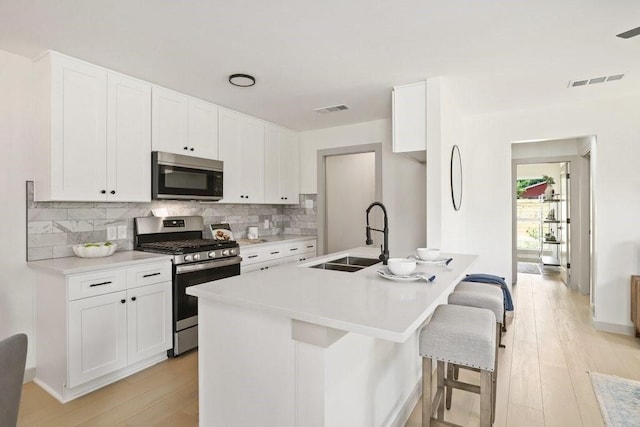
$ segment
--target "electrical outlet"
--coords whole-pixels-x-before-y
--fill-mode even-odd
[[[264,222],[264,229],[269,229],[270,227],[270,223],[268,219],[265,219]]]
[[[118,239],[126,239],[127,237],[127,226],[125,225],[121,225],[123,226],[118,226],[117,229]]]
[[[313,200],[309,199],[307,199],[306,201],[305,199],[305,203],[304,207],[307,209],[312,209],[313,207]]]
[[[117,227],[113,226],[107,228],[107,240],[116,240],[117,238]]]

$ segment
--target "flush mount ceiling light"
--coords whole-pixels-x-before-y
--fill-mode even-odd
[[[231,74],[228,79],[231,84],[240,87],[249,87],[255,85],[255,79],[253,76],[246,74]]]
[[[632,29],[622,33],[615,35],[618,37],[626,39],[639,35],[640,35],[640,27],[638,27],[633,29]]]

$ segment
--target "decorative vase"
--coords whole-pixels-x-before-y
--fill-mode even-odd
[[[547,184],[547,186],[544,192],[544,198],[547,199],[551,199],[553,198],[555,193],[553,188],[551,184]]]

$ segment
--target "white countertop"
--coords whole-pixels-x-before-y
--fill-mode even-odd
[[[27,265],[30,267],[59,273],[64,275],[87,272],[98,270],[122,267],[156,261],[171,260],[172,256],[168,255],[137,251],[119,251],[108,257],[96,258],[88,258],[72,257],[58,258],[28,262]]]
[[[476,260],[477,255],[451,254],[441,254],[454,259],[448,266],[438,265],[418,265],[417,271],[428,272],[436,275],[436,281],[397,282],[380,277],[376,271],[383,265],[377,264],[353,273],[310,268],[306,267],[348,255],[377,258],[380,252],[379,248],[363,247],[318,257],[299,263],[285,264],[269,270],[254,272],[190,287],[186,293],[205,299],[210,299],[236,305],[264,310],[302,321],[397,342],[404,342],[421,326],[438,304],[446,303],[448,295]]]
[[[264,242],[255,243],[251,242],[247,239],[236,239],[241,247],[257,247],[276,243],[289,242],[302,241],[314,239],[317,239],[317,236],[313,235],[272,235],[268,236],[259,236],[259,240],[264,240]]]

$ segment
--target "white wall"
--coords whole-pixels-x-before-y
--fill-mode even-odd
[[[630,275],[640,272],[640,228],[636,211],[640,208],[640,177],[637,166],[640,153],[640,121],[638,117],[639,98],[628,98],[588,101],[582,100],[574,104],[537,109],[500,112],[474,116],[464,115],[454,109],[444,111],[451,116],[442,119],[448,126],[444,134],[444,144],[460,144],[464,171],[464,198],[461,211],[452,216],[443,196],[443,238],[447,243],[447,249],[481,254],[476,270],[505,276],[511,281],[511,143],[515,141],[565,139],[595,134],[598,142],[598,155],[591,158],[597,173],[594,184],[596,217],[594,226],[595,240],[595,322],[599,327],[622,332],[629,332],[629,285]],[[452,96],[453,92],[449,89],[445,94]]]
[[[425,245],[425,221],[426,191],[425,165],[408,156],[391,153],[391,121],[386,119],[352,125],[305,132],[301,133],[301,168],[301,194],[317,193],[317,151],[323,149],[375,143],[382,143],[382,201],[386,206],[389,217],[389,243],[391,256],[406,256],[410,251]]]
[[[31,117],[32,83],[31,79],[32,65],[29,59],[11,54],[0,50],[0,132],[2,152],[2,179],[0,179],[0,199],[3,205],[0,211],[0,234],[2,241],[0,248],[0,270],[2,274],[0,281],[0,338],[22,331],[29,336],[29,349],[26,368],[33,368],[35,364],[33,314],[33,289],[26,263],[26,197],[25,182],[29,179],[31,174],[29,158],[31,141],[30,134]]]

